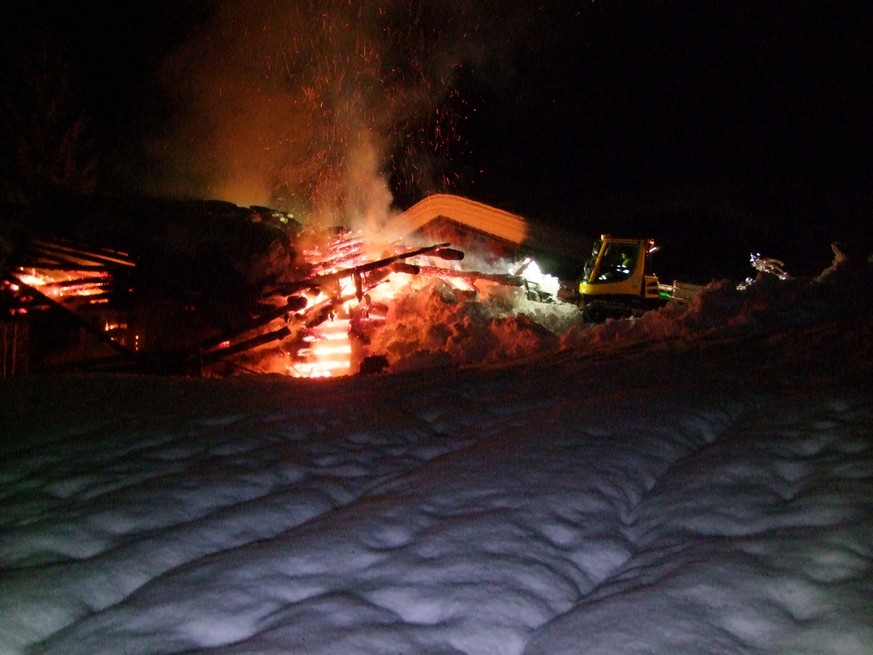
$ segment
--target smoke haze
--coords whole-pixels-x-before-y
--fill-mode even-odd
[[[205,28],[165,61],[162,75],[177,104],[179,122],[167,136],[154,144],[155,153],[166,161],[163,191],[177,195],[223,199],[243,205],[266,205],[301,214],[305,219],[356,226],[363,220],[377,223],[389,214],[395,188],[413,197],[451,188],[459,169],[464,147],[463,124],[475,110],[475,101],[464,96],[464,83],[487,67],[494,80],[501,77],[499,50],[508,43],[506,21],[521,22],[506,10],[498,21],[483,8],[463,0],[437,2],[393,1],[349,2],[345,0],[305,3],[292,0],[222,2]]]

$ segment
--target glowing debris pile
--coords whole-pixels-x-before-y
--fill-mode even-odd
[[[134,263],[127,253],[60,240],[37,240],[28,244],[0,281],[0,296],[2,300],[2,314],[5,319],[24,319],[30,314],[53,308],[58,309],[110,345],[131,346],[135,351],[138,344],[136,335],[128,333],[127,318],[112,308],[111,298],[120,296],[121,287],[126,275],[134,270]]]
[[[419,336],[438,332],[449,335],[455,327],[439,324],[444,320],[469,326],[457,313],[426,312],[412,317],[408,312],[411,297],[430,297],[436,287],[443,288],[462,313],[469,304],[494,332],[494,306],[499,305],[500,320],[517,315],[519,301],[542,304],[552,299],[552,281],[540,271],[535,261],[505,262],[504,272],[473,271],[463,268],[464,253],[443,243],[414,247],[396,243],[374,245],[359,234],[344,232],[312,240],[302,250],[303,274],[295,280],[270,291],[271,309],[263,315],[261,335],[238,343],[227,339],[205,354],[205,362],[227,360],[240,369],[305,377],[330,377],[366,372],[377,372],[396,362],[396,356],[412,348],[408,326],[414,323]],[[482,301],[490,297],[496,305],[486,309]],[[403,339],[400,351],[392,342]],[[277,341],[278,347],[260,348]],[[494,289],[504,289],[502,296]]]
[[[352,320],[362,315],[354,306],[363,299],[364,274],[358,272],[344,277],[341,271],[359,266],[366,262],[363,250],[363,238],[359,235],[340,234],[323,245],[315,244],[303,250],[304,260],[311,268],[311,278],[315,284],[306,290],[307,306],[299,317],[303,321],[299,332],[280,349],[287,360],[284,371],[296,377],[327,377],[351,373],[353,348],[352,339]]]
[[[281,362],[274,355],[261,358],[257,368],[299,377],[328,377],[355,373],[369,357],[368,347],[372,333],[384,324],[389,304],[398,292],[408,286],[411,277],[422,274],[422,267],[426,266],[426,275],[435,276],[461,275],[462,273],[429,264],[410,263],[426,256],[429,260],[461,260],[464,254],[443,243],[414,248],[393,244],[374,247],[365,243],[362,235],[342,232],[303,248],[303,258],[308,275],[277,290],[284,299],[278,306],[297,307],[296,311],[285,311],[280,318],[287,324],[287,334],[283,334],[279,350]],[[367,251],[381,253],[377,259],[367,258]]]

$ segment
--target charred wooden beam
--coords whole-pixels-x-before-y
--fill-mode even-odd
[[[111,285],[111,279],[107,276],[96,276],[94,277],[80,278],[54,282],[51,285],[65,288],[83,285],[106,286]]]
[[[98,264],[76,264],[72,262],[63,262],[57,261],[51,262],[24,260],[17,264],[18,268],[46,270],[51,271],[79,271],[98,272],[107,270],[105,266]]]
[[[449,260],[461,260],[464,256],[463,252],[455,249],[449,248],[450,244],[446,242],[423,247],[394,255],[337,271],[313,276],[281,285],[270,292],[286,295],[300,292],[306,290],[313,290],[322,288],[326,285],[347,277],[356,277],[357,286],[357,276],[387,267],[394,267],[403,264],[403,260],[422,255],[430,255]]]
[[[215,363],[233,355],[240,354],[275,341],[280,340],[290,335],[291,331],[286,325],[276,330],[262,334],[223,348],[221,348],[202,354],[201,359],[204,364],[208,364]]]
[[[105,268],[118,267],[132,268],[136,266],[127,253],[98,247],[85,246],[69,242],[62,242],[38,240],[31,243],[29,247],[30,252],[65,261],[76,263],[99,264]]]
[[[442,243],[423,247],[414,250],[373,261],[327,274],[312,277],[301,281],[319,287],[327,283],[358,274],[366,273],[412,257],[432,253],[437,256],[437,252],[443,249],[443,254],[460,252],[448,248],[449,243]]]
[[[292,296],[286,299],[286,305],[274,309],[258,316],[245,323],[230,330],[204,340],[198,344],[198,349],[205,352],[217,347],[223,342],[232,341],[247,333],[264,326],[273,321],[286,315],[303,309],[306,305],[306,299],[299,296]]]

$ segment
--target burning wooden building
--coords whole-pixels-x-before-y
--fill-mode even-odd
[[[553,234],[509,212],[457,196],[438,194],[425,199],[392,219],[375,235],[328,229],[302,234],[300,225],[273,221],[264,208],[243,209],[219,203],[136,205],[166,212],[163,220],[150,222],[168,236],[158,244],[153,234],[133,233],[131,255],[77,242],[31,240],[17,257],[9,258],[4,274],[5,288],[18,302],[31,297],[54,309],[110,352],[100,363],[125,369],[171,373],[229,373],[237,371],[271,372],[306,377],[344,375],[372,368],[368,360],[368,335],[385,324],[386,308],[395,294],[408,291],[411,279],[434,279],[475,294],[484,286],[522,287],[537,301],[557,294],[543,292],[535,280],[530,257],[579,256],[570,238]]]

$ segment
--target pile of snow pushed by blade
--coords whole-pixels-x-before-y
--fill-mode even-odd
[[[831,266],[815,278],[795,278],[783,280],[762,273],[757,281],[741,291],[736,283],[728,280],[714,281],[685,304],[670,304],[660,310],[648,312],[636,320],[613,320],[595,327],[575,326],[562,336],[562,347],[594,347],[614,343],[621,345],[631,341],[644,341],[668,339],[694,339],[706,336],[729,336],[792,327],[806,327],[830,321],[870,315],[873,311],[873,267],[869,262],[837,256]]]
[[[556,352],[562,349],[587,349],[638,342],[752,334],[762,331],[806,326],[873,314],[873,267],[868,262],[837,257],[829,268],[816,277],[783,279],[760,273],[759,280],[741,291],[733,280],[714,281],[685,304],[673,303],[634,320],[611,320],[597,326],[583,322],[581,312],[572,304],[531,302],[522,288],[494,286],[475,293],[454,288],[440,280],[417,282],[391,302],[385,328],[375,331],[368,352],[386,357],[392,372],[424,370],[452,366],[473,366],[507,362],[533,355]]]
[[[546,304],[528,301],[521,289],[503,287],[490,290],[484,297],[456,289],[438,280],[397,297],[391,305],[387,319],[388,328],[375,332],[369,351],[387,356],[393,372],[419,370],[445,366],[472,365],[507,361],[531,354],[556,351],[559,346],[559,335],[582,321],[581,314],[575,306],[557,303]]]

